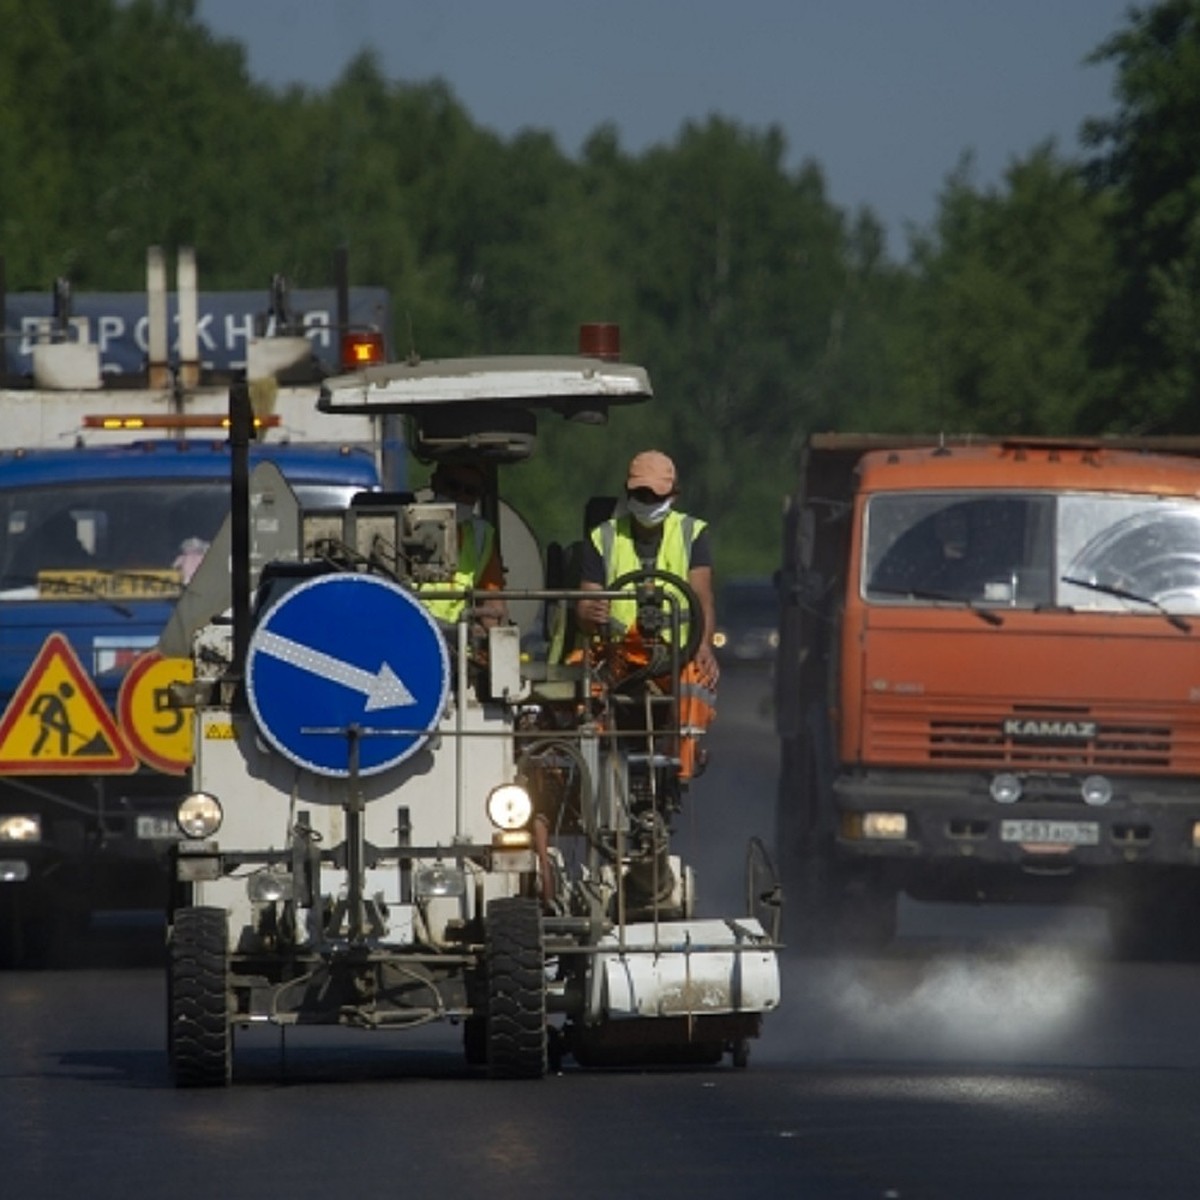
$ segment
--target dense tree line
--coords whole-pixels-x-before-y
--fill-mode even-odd
[[[432,357],[471,353],[570,352],[581,319],[619,321],[626,356],[651,368],[657,403],[615,414],[608,434],[547,423],[541,456],[512,473],[510,491],[545,536],[574,537],[584,497],[613,490],[627,454],[648,441],[667,447],[680,462],[688,506],[714,519],[722,571],[768,570],[776,559],[779,509],[805,435],[816,428],[1005,432],[1196,431],[1200,416],[1200,0],[1166,0],[1131,12],[1093,57],[1117,64],[1117,113],[1085,129],[1090,158],[1070,161],[1048,142],[1012,164],[1001,187],[977,188],[968,157],[946,179],[933,226],[915,233],[904,264],[888,259],[881,226],[869,209],[849,215],[829,202],[818,163],[791,167],[780,129],[748,129],[718,117],[683,127],[672,145],[631,156],[610,127],[597,128],[577,159],[565,156],[547,133],[529,131],[507,141],[476,125],[445,86],[389,81],[366,52],[328,89],[269,89],[251,79],[242,47],[214,37],[196,17],[194,0],[0,0],[0,241],[10,290],[40,290],[64,274],[81,290],[141,289],[145,246],[195,245],[206,288],[262,288],[279,271],[299,286],[328,283],[332,248],[347,245],[353,281],[388,286],[395,302],[394,345]]]

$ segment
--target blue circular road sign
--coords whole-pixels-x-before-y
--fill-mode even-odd
[[[350,728],[358,728],[358,770],[362,776],[379,773],[405,760],[425,743],[444,710],[449,686],[449,662],[445,641],[435,621],[415,597],[396,584],[370,575],[332,574],[309,579],[293,588],[266,611],[249,640],[245,680],[252,713],[264,738],[290,761],[324,776],[347,776],[350,772]]]

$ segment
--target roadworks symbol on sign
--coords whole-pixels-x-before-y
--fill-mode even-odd
[[[63,634],[50,634],[0,721],[0,774],[54,774],[97,773],[127,774],[136,771],[138,764],[102,698]]]

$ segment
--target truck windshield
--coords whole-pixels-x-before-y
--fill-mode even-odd
[[[931,597],[952,602],[1023,608],[1054,607],[1122,612],[1200,613],[1200,504],[1182,499],[1093,493],[932,492],[878,494],[868,502],[863,573],[865,599],[887,603],[928,603]]]
[[[0,599],[60,599],[83,595],[168,598],[176,596],[195,570],[229,510],[229,484],[223,481],[150,480],[107,483],[91,481],[75,485],[0,491]],[[345,507],[356,489],[334,485],[293,485],[303,507]]]

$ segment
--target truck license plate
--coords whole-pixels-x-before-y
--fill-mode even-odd
[[[1002,820],[1001,825],[1001,841],[1030,844],[1081,846],[1097,845],[1099,841],[1099,826],[1097,822],[1025,819],[1027,820]]]
[[[152,839],[157,840],[178,838],[179,832],[176,822],[171,818],[156,816],[139,815],[136,820],[136,834],[139,839]]]

